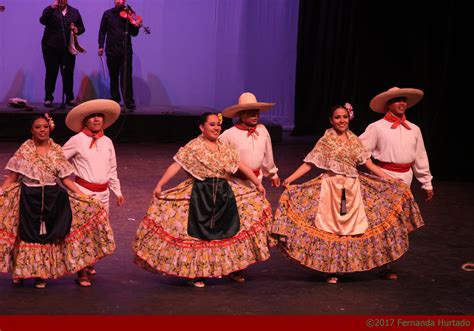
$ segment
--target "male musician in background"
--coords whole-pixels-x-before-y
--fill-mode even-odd
[[[127,13],[129,9],[126,5],[126,0],[114,0],[115,7],[105,11],[101,21],[98,41],[99,45],[98,56],[104,55],[104,42],[110,81],[110,91],[111,99],[120,104],[121,98],[119,88],[119,77],[120,79],[120,88],[125,104],[126,109],[132,111],[136,109],[133,93],[132,70],[132,61],[133,53],[131,36],[135,37],[138,35],[141,22],[131,23],[130,20],[121,16],[121,12]]]
[[[73,87],[75,62],[75,56],[68,51],[68,47],[72,30],[75,34],[80,35],[86,31],[80,14],[78,10],[68,5],[68,0],[55,0],[52,4],[45,8],[39,22],[45,26],[42,42],[42,49],[43,57],[46,69],[45,82],[45,90],[44,107],[53,108],[54,92],[57,78],[60,68],[61,72],[66,107],[75,107]]]

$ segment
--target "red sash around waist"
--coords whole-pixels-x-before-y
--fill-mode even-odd
[[[377,165],[382,168],[390,171],[402,173],[407,172],[409,171],[414,162],[407,164],[400,164],[387,162],[379,161],[379,162]]]
[[[239,169],[237,172],[232,175],[240,179],[244,180],[248,180],[248,179]],[[256,177],[258,178],[260,174],[260,169],[255,169],[257,170],[252,170]]]
[[[94,192],[102,192],[107,190],[109,186],[107,182],[103,184],[99,184],[91,183],[77,176],[75,178],[75,182],[87,189]]]

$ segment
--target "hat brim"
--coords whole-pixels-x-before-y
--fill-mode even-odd
[[[258,102],[256,103],[250,103],[238,105],[236,105],[226,108],[222,113],[224,117],[232,118],[238,115],[238,113],[245,110],[256,109],[260,111],[266,111],[273,107],[276,103],[270,103]]]
[[[424,94],[422,90],[410,88],[403,88],[395,90],[390,90],[379,94],[372,99],[369,104],[371,109],[376,112],[381,113],[385,113],[386,111],[385,107],[388,101],[391,99],[399,97],[407,97],[407,109],[415,105],[422,99]]]
[[[71,130],[75,132],[80,132],[84,127],[84,119],[89,115],[98,113],[103,114],[104,118],[104,124],[103,128],[105,129],[109,127],[117,120],[120,115],[120,105],[116,102],[112,100],[104,99],[95,99],[97,100],[92,100],[82,103],[75,107],[67,114],[65,122],[67,127]]]

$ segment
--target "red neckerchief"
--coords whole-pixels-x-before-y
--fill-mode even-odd
[[[87,128],[83,128],[82,132],[89,137],[93,138],[92,139],[91,143],[89,148],[91,149],[94,145],[95,144],[97,139],[102,138],[100,137],[104,136],[104,131],[102,130],[97,133],[94,133]]]
[[[249,137],[254,133],[258,136],[259,134],[257,130],[256,132],[257,126],[253,127],[249,127],[244,125],[243,124],[238,122],[235,125],[236,128],[241,130],[248,131],[247,136],[248,137]]]
[[[408,130],[412,130],[406,122],[406,118],[404,114],[402,117],[403,118],[400,118],[396,116],[392,113],[391,112],[387,112],[383,118],[389,122],[393,123],[391,127],[393,129],[397,128],[400,124]]]

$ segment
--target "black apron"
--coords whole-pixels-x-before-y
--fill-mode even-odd
[[[229,184],[225,179],[219,178],[207,178],[203,181],[195,180],[193,186],[190,201],[187,232],[189,236],[204,240],[216,240],[228,238],[234,236],[240,230],[240,220],[234,194]]]
[[[72,220],[72,213],[68,194],[63,188],[58,185],[52,185],[37,187],[30,187],[22,184],[20,198],[20,211],[19,234],[21,240],[30,243],[39,243],[43,244],[57,242],[63,239],[70,231]],[[40,234],[43,221],[43,226],[44,234]]]

